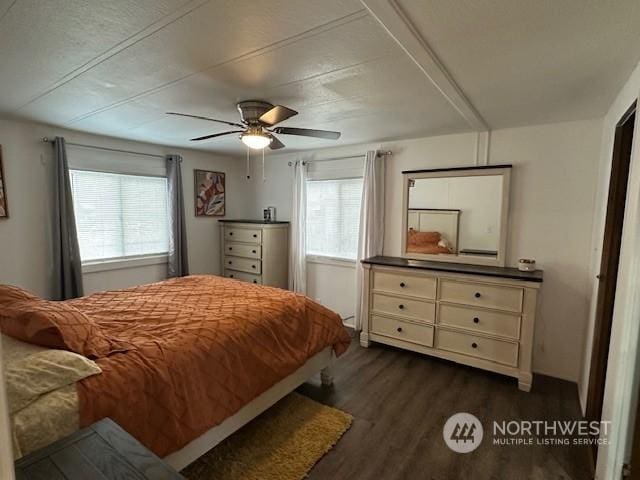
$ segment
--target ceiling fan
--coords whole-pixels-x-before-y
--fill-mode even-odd
[[[192,118],[215,122],[238,128],[237,129],[190,139],[193,141],[201,141],[232,134],[239,133],[240,140],[251,149],[263,149],[268,146],[273,150],[280,149],[286,146],[273,134],[294,135],[336,140],[340,138],[341,133],[332,131],[287,127],[276,127],[277,124],[298,114],[295,110],[279,105],[275,106],[265,101],[251,100],[237,103],[242,123],[232,122],[195,115],[173,112],[167,112],[167,114]]]

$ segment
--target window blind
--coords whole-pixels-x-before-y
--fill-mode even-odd
[[[168,253],[169,237],[167,195],[167,178],[118,174],[71,169],[70,173],[79,244],[83,262],[152,254]]]
[[[307,254],[355,260],[357,256],[359,225],[363,178],[350,178],[348,179],[318,180],[307,182]]]

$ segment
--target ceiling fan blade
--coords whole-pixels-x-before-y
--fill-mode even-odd
[[[219,120],[207,117],[188,114],[179,113],[175,112],[166,112],[166,114],[170,115],[187,117],[197,119],[215,122],[238,127],[245,128],[245,126],[241,124],[222,120]]]
[[[242,133],[245,131],[243,130],[237,130],[233,131],[230,131],[213,134],[195,138],[190,139],[190,141],[200,141],[218,137],[236,133]]]
[[[270,134],[269,136],[272,140],[270,144],[269,143],[269,148],[273,150],[284,148],[285,146],[278,138],[273,135]]]
[[[285,120],[298,114],[298,112],[296,111],[280,105],[277,105],[272,108],[259,117],[259,121],[263,124],[268,126],[272,126],[277,124]]]
[[[274,133],[290,135],[306,136],[311,137],[326,139],[336,140],[340,138],[341,134],[340,132],[320,130],[299,128],[287,127],[277,127],[271,131]]]

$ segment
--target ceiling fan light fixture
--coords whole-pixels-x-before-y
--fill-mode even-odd
[[[262,133],[252,133],[248,132],[241,135],[241,141],[247,146],[252,149],[259,150],[266,148],[272,141],[272,138]]]

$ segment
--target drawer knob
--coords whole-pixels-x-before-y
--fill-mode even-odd
[[[229,261],[228,264],[231,265],[232,265],[232,261]]]
[[[477,292],[474,294],[475,298],[479,298],[481,297],[481,293],[479,292]]]
[[[478,317],[475,317],[473,320],[474,323],[478,324],[480,320],[479,319]]]
[[[234,276],[235,275],[231,274],[230,273],[229,278],[234,278]]]
[[[476,349],[478,347],[477,342],[476,344],[475,342],[471,344],[472,348]]]
[[[257,284],[257,280],[254,279],[253,282],[255,284]]]
[[[229,235],[232,236],[233,236],[233,232],[229,232]]]
[[[402,327],[397,327],[397,331],[400,332],[402,332]]]
[[[227,248],[230,250],[228,251],[232,251],[232,247]]]
[[[256,250],[252,250],[252,253],[255,254],[257,253]]]
[[[403,304],[401,304],[397,307],[402,310],[403,309],[405,308]]]
[[[253,238],[257,238],[257,234],[253,234]]]
[[[401,288],[404,288],[406,286],[404,282],[401,282],[400,285]]]

